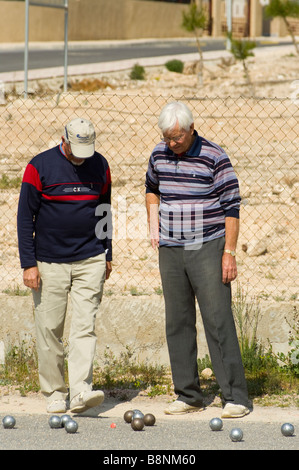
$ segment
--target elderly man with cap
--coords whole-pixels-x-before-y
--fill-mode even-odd
[[[47,401],[47,412],[52,413],[62,413],[66,411],[68,395],[72,412],[80,413],[92,407],[100,405],[104,399],[103,391],[92,391],[93,364],[96,346],[95,321],[102,295],[104,282],[110,276],[112,255],[110,198],[111,194],[111,180],[108,162],[101,154],[95,151],[95,130],[93,124],[86,119],[76,118],[66,125],[64,135],[60,144],[35,156],[27,166],[24,173],[20,195],[17,220],[20,260],[23,271],[24,284],[32,290],[35,309],[36,338],[39,366],[39,375],[41,390]],[[72,316],[69,341],[68,371],[69,379],[69,392],[66,386],[64,374],[64,353],[62,340],[69,297],[72,305]]]

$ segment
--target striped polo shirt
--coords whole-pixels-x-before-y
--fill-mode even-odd
[[[183,246],[191,249],[200,247],[202,243],[224,236],[225,232],[225,216],[238,218],[241,200],[238,181],[231,163],[224,150],[218,145],[201,137],[195,132],[196,139],[188,152],[183,155],[178,155],[171,151],[165,142],[160,142],[154,149],[150,157],[146,177],[146,193],[156,193],[160,198],[159,216],[160,246]]]

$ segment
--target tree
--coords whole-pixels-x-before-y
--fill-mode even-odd
[[[297,53],[299,56],[299,47],[295,36],[288,18],[299,18],[299,4],[298,0],[270,0],[270,4],[266,6],[265,10],[266,16],[274,18],[278,17],[282,19],[287,29],[287,30],[291,37]]]
[[[207,18],[204,10],[202,6],[198,6],[194,3],[191,3],[187,12],[184,11],[183,14],[182,26],[186,31],[191,32],[195,35],[196,42],[200,58],[199,61],[199,72],[198,76],[200,85],[204,84],[203,83],[203,56],[200,42],[200,38],[203,30],[207,22]]]
[[[246,60],[250,57],[254,56],[254,53],[251,51],[256,47],[256,43],[253,41],[241,39],[237,40],[232,38],[232,34],[228,34],[231,45],[231,52],[236,59],[242,62],[244,72],[248,86],[251,91],[252,96],[254,96],[254,88],[250,78],[248,67]]]

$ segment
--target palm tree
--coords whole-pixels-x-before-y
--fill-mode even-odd
[[[295,36],[288,18],[299,18],[299,2],[296,0],[270,0],[269,5],[265,7],[265,12],[268,17],[274,18],[278,17],[282,19],[287,29],[287,30],[291,37],[297,53],[299,56],[299,47]]]
[[[237,40],[232,38],[232,34],[229,34],[230,44],[231,49],[230,51],[236,59],[242,62],[244,72],[248,86],[251,91],[252,96],[254,96],[254,88],[250,78],[247,62],[246,61],[248,57],[254,56],[254,53],[251,51],[256,47],[256,43],[253,41],[241,39]]]
[[[187,12],[183,12],[183,17],[182,26],[186,31],[194,33],[199,54],[200,58],[199,61],[199,72],[198,76],[200,85],[203,85],[203,56],[201,48],[200,39],[203,30],[207,22],[207,18],[204,10],[202,6],[198,6],[194,3],[191,3]]]

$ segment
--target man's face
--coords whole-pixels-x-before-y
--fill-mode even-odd
[[[79,165],[83,163],[84,161],[85,160],[74,156],[72,153],[71,146],[70,144],[66,142],[64,137],[62,137],[63,147],[63,149],[65,153],[67,159],[76,165]]]
[[[171,150],[176,154],[180,154],[184,153],[188,151],[192,145],[194,140],[194,124],[191,125],[189,130],[185,130],[180,128],[178,122],[175,127],[169,131],[166,131],[163,135],[164,140],[167,144],[170,150]]]

